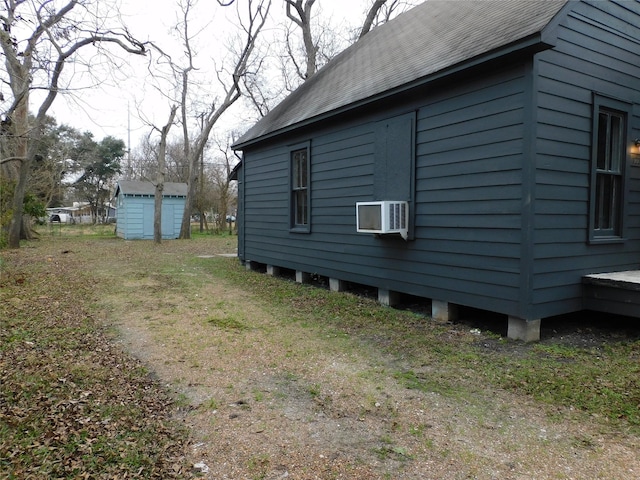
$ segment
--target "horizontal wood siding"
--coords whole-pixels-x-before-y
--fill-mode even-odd
[[[131,198],[125,198],[126,219],[124,239],[142,239],[144,234],[144,204],[141,198],[129,197]]]
[[[426,262],[428,297],[509,314],[517,314],[519,290],[521,227],[521,217],[524,81],[522,67],[438,95],[420,110],[418,118],[416,247]]]
[[[243,167],[244,181],[244,259],[412,294],[510,314],[517,313],[519,293],[522,159],[524,68],[518,67],[508,71],[497,72],[489,78],[473,81],[416,97],[400,111],[373,114],[349,126],[336,125],[309,138],[290,139],[286,145],[274,145],[245,152]],[[415,240],[407,242],[399,238],[377,238],[373,235],[356,233],[355,202],[373,200],[374,190],[375,125],[379,120],[417,110],[415,192],[410,208],[416,208]],[[288,145],[311,140],[311,233],[292,233],[289,229]]]
[[[557,47],[538,55],[538,117],[537,133],[535,227],[533,252],[535,269],[533,300],[536,317],[543,317],[582,309],[581,279],[584,274],[636,269],[640,263],[640,167],[630,167],[628,210],[625,220],[626,242],[598,245],[588,243],[590,167],[592,116],[592,93],[596,93],[634,104],[632,118],[633,138],[640,137],[640,32],[639,28],[640,2],[621,1],[617,2],[592,1],[577,4],[559,30]]]
[[[243,207],[241,248],[244,259],[532,319],[579,310],[583,307],[581,277],[586,274],[639,268],[640,264],[640,165],[628,168],[627,213],[624,220],[625,242],[605,244],[588,243],[593,93],[632,104],[631,139],[640,137],[640,1],[571,1],[567,17],[559,23],[557,45],[536,55],[533,64],[520,64],[444,84],[430,85],[367,110],[354,113],[249,148],[243,153]],[[414,112],[416,123],[415,194],[410,204],[415,220],[412,241],[355,233],[355,202],[375,199],[376,123]],[[290,230],[289,147],[309,141],[311,164],[311,232],[295,233]],[[532,193],[532,209],[528,210],[527,194]]]

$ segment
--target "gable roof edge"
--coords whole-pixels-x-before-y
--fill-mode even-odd
[[[541,31],[541,40],[545,43],[555,45],[558,39],[558,32],[560,24],[567,16],[569,11],[573,9],[575,5],[582,0],[568,0],[566,4],[560,9]]]
[[[121,180],[117,182],[113,198],[117,197],[120,192],[125,196],[146,195],[155,195],[155,185],[149,181]],[[163,197],[186,197],[188,192],[188,187],[186,183],[180,182],[164,182]]]
[[[332,110],[250,139],[230,146],[235,151],[242,150],[248,146],[263,142],[330,118],[394,96],[472,68],[508,55],[528,53],[532,55],[539,52],[554,47],[557,39],[557,25],[554,25],[548,33],[546,27],[541,31],[499,48],[469,59],[434,73],[372,96],[354,102]],[[558,22],[563,17],[558,14],[554,19],[558,18]],[[572,2],[580,0],[569,0]]]

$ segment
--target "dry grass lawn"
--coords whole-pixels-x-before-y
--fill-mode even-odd
[[[577,365],[605,361],[610,349],[624,348],[625,370],[640,362],[638,331],[610,333],[605,340],[592,338],[586,348],[563,344],[559,338],[546,338],[540,345],[527,346],[502,340],[490,332],[477,332],[465,324],[439,324],[419,314],[383,308],[370,299],[347,293],[336,293],[245,270],[236,259],[218,255],[235,251],[235,237],[205,237],[190,241],[132,242],[106,238],[45,237],[16,252],[3,252],[2,300],[6,307],[0,314],[11,315],[10,303],[20,304],[19,272],[63,270],[69,283],[61,292],[74,300],[64,308],[81,308],[95,317],[95,324],[110,329],[110,348],[121,349],[142,363],[173,402],[166,410],[167,420],[185,426],[189,438],[180,440],[182,467],[176,467],[176,450],[165,467],[184,479],[192,476],[213,479],[640,479],[640,439],[636,413],[609,414],[606,406],[555,404],[544,399],[545,385],[520,375],[520,369],[534,374],[537,367],[562,375],[567,372],[567,382],[575,388]],[[614,391],[617,383],[625,381],[620,394],[639,400],[638,383],[626,377],[602,377]],[[5,407],[0,414],[0,433],[7,437],[13,420]],[[138,473],[141,477],[163,478],[143,464]],[[74,289],[74,278],[90,283],[90,288]],[[0,454],[10,452],[12,447],[2,439]],[[46,281],[39,296],[48,297]],[[1,364],[3,377],[12,365]],[[8,472],[15,463],[0,463]],[[0,353],[9,350],[7,337]],[[90,479],[99,477],[87,467]],[[0,397],[5,406],[12,398]],[[0,478],[16,478],[0,473]]]

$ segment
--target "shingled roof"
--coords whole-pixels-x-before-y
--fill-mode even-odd
[[[287,130],[294,127],[393,93],[407,86],[423,82],[471,64],[476,60],[520,49],[544,44],[546,31],[560,11],[570,0],[429,0],[373,30],[332,60],[244,134],[234,146],[239,149],[255,141]]]
[[[119,191],[126,195],[155,195],[155,188],[154,184],[148,181],[143,181],[121,180],[118,184],[115,195],[117,196]],[[163,196],[187,196],[187,183],[165,182],[163,189]]]

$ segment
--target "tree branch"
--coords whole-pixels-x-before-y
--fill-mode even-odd
[[[285,0],[287,5],[287,17],[301,28],[306,57],[306,69],[302,77],[305,80],[311,77],[317,70],[317,58],[318,46],[314,43],[311,28],[311,13],[315,0],[307,0],[303,5],[303,0],[289,0]],[[291,10],[292,6],[296,10],[297,18]]]
[[[358,39],[360,39],[366,35],[371,29],[375,19],[379,11],[382,7],[388,0],[375,0],[368,12],[362,26]]]
[[[18,162],[22,163],[26,161],[26,157],[18,156],[13,156],[9,157],[6,157],[2,159],[0,159],[0,165],[14,161],[18,161]]]

